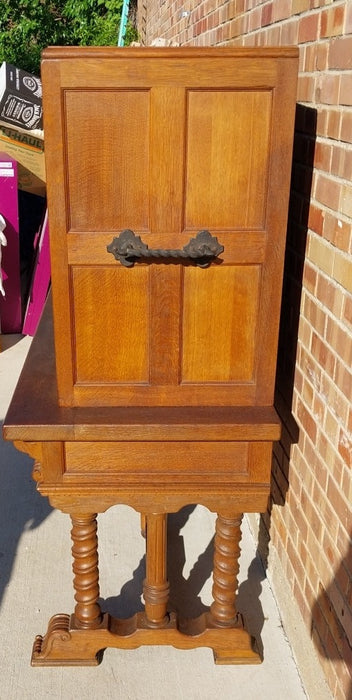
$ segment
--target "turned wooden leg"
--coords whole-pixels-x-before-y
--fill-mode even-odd
[[[260,663],[261,659],[255,648],[255,641],[244,628],[241,616],[236,614],[235,599],[237,584],[241,514],[230,518],[218,514],[216,527],[214,565],[213,603],[210,612],[193,619],[183,620],[180,627],[176,613],[167,614],[169,586],[166,576],[166,528],[167,516],[163,514],[146,515],[147,535],[146,577],[144,585],[145,611],[121,620],[106,614],[102,617],[98,601],[99,594],[96,514],[72,516],[73,564],[76,606],[74,616],[59,614],[50,619],[46,636],[37,636],[33,645],[32,666],[56,666],[97,665],[101,658],[101,651],[107,648],[134,649],[145,644],[167,644],[182,649],[191,649],[204,646],[212,648],[216,664]]]
[[[167,580],[166,566],[167,528],[167,514],[153,514],[146,516],[146,578],[144,582],[143,589],[145,604],[145,613],[147,626],[155,628],[164,626],[168,623],[167,609],[167,605],[169,594],[169,584]]]
[[[72,551],[73,559],[73,565],[75,597],[76,603],[74,617],[76,626],[80,628],[89,629],[97,628],[100,624],[102,619],[102,615],[100,607],[98,603],[99,589],[98,552],[97,525],[96,514],[72,516],[72,526],[71,535],[73,543]]]
[[[233,626],[236,621],[236,613],[235,600],[237,589],[237,580],[239,569],[239,564],[241,531],[240,527],[243,514],[237,514],[232,518],[224,517],[217,515],[214,549],[213,587],[212,591],[214,600],[210,608],[210,612],[213,624],[219,627],[226,627]]]

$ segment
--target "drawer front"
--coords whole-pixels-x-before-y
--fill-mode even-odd
[[[208,442],[125,442],[74,442],[66,444],[66,474],[83,474],[129,475],[133,474],[142,476],[151,475],[172,475],[176,478],[182,475],[194,475],[199,477],[216,474],[231,477],[237,476],[243,478],[248,476],[248,443],[240,442],[228,442],[224,443]]]
[[[254,482],[265,483],[269,481],[270,475],[272,443],[224,442],[66,442],[65,447],[65,477],[74,477],[100,480],[105,479],[108,485],[115,476],[119,481],[128,480],[145,481],[149,479],[154,480],[185,480],[191,483],[202,479],[223,482]]]

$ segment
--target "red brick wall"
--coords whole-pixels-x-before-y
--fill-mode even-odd
[[[279,558],[291,589],[319,655],[328,682],[335,698],[347,698],[351,692],[352,646],[352,554],[351,550],[352,448],[352,233],[352,2],[344,0],[195,0],[191,3],[180,0],[142,0],[139,4],[139,24],[142,42],[149,43],[157,37],[182,45],[300,45],[300,67],[295,141],[277,387],[278,405],[285,422],[282,442],[276,446],[273,463],[271,510],[262,519],[261,532],[269,531],[269,547]]]

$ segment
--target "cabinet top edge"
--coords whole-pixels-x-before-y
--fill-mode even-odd
[[[177,59],[189,57],[193,59],[200,58],[242,58],[246,57],[255,58],[297,58],[299,54],[298,46],[239,47],[190,47],[186,46],[180,47],[120,47],[110,46],[106,47],[58,46],[50,46],[42,51],[42,60],[89,59],[120,59],[173,58]]]

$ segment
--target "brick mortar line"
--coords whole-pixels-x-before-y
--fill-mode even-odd
[[[332,250],[329,252],[336,252],[348,261],[351,261],[351,255],[349,252],[345,252],[339,248],[326,238],[315,231],[308,226],[308,232],[324,245],[331,247]],[[318,200],[314,200],[315,206],[323,211],[325,211],[330,214],[335,214],[334,218],[343,220],[343,215],[336,216],[336,213],[339,213],[323,204]],[[335,281],[347,292],[349,291],[336,280]],[[344,221],[344,223],[351,224],[351,219],[347,218],[347,221]],[[309,257],[307,258],[310,259],[307,250],[305,257]]]
[[[332,68],[326,67],[322,69],[308,70],[299,70],[298,77],[305,76],[321,76],[325,74],[330,75],[344,76],[352,73],[352,68]],[[319,41],[312,41],[310,44],[315,46],[319,45]],[[299,44],[298,48],[302,46],[306,46],[306,44]],[[352,39],[352,35],[345,35]],[[330,45],[332,42],[326,42]]]
[[[324,416],[323,420],[325,420],[327,410],[331,413],[342,430],[349,440],[352,438],[352,433],[346,428],[346,424],[333,408],[328,396],[321,390],[320,386],[322,382],[319,378],[314,385],[307,374],[304,374],[304,378],[317,396],[323,401],[324,407]],[[334,380],[319,363],[310,350],[301,342],[301,346],[306,354],[315,364],[324,378],[329,380],[333,387],[336,394],[336,398],[340,398],[348,404],[348,397],[339,389]],[[333,448],[337,456],[344,462],[343,458],[325,430],[318,417],[308,405],[302,394],[296,393],[297,399],[299,399],[312,417],[317,426],[327,439],[329,443]],[[292,410],[295,419],[299,420],[297,414],[297,410]],[[297,363],[298,368],[303,372],[304,367]],[[308,436],[308,432],[304,431],[304,435]]]
[[[307,101],[301,99],[296,102],[303,106],[308,107],[312,107],[312,105],[328,110],[328,109],[335,110],[342,113],[345,111],[352,112],[352,105],[345,105],[338,103],[326,103]],[[301,75],[306,76],[306,72]],[[303,131],[298,133],[304,133]]]
[[[258,27],[243,34],[238,35],[236,38],[241,38],[257,36],[269,30],[273,27],[286,27],[290,24],[299,24],[298,18],[303,16],[301,14],[299,15],[293,15],[283,20],[275,21],[269,24]],[[346,38],[351,37],[352,32],[345,32],[343,29],[341,34],[335,34],[327,36],[320,36],[320,34],[314,39],[306,41],[297,42],[296,46],[299,48],[302,47],[306,47],[324,43],[331,43],[333,40],[346,37]],[[223,24],[227,24],[229,20],[227,21],[216,26],[223,26]],[[314,12],[311,9],[306,16],[310,16],[310,12]],[[287,44],[281,44],[284,46]]]
[[[305,463],[315,484],[319,487],[322,499],[327,503],[331,503],[327,495],[328,484],[323,488],[313,472],[310,468],[307,456],[306,451],[297,446],[300,457]],[[320,454],[322,461],[326,467],[327,471],[327,481],[330,477],[346,506],[346,507],[350,507],[350,503],[345,497],[342,485],[340,485],[334,476],[335,472],[334,468],[329,465]],[[317,438],[317,444],[319,440],[319,434],[324,437],[332,450],[336,458],[341,461],[347,471],[347,467],[341,455],[331,441],[329,437],[319,424],[319,432]],[[297,416],[294,416],[304,433],[304,440],[309,441],[311,451],[316,451],[317,447],[311,439],[308,433],[304,430],[304,426]],[[314,506],[315,502],[313,495],[313,490],[308,492],[303,486],[304,482],[302,482],[301,487]],[[348,536],[348,531],[342,522],[340,520],[339,525],[346,533]],[[313,415],[309,408],[303,400],[302,402],[307,412],[311,415]],[[326,526],[327,531],[329,532],[329,524],[322,517],[322,521]],[[301,475],[301,471],[296,468],[297,477]],[[333,506],[330,507],[333,511]]]
[[[352,183],[350,179],[339,176],[334,174],[330,172],[314,166],[313,170],[317,173],[322,174],[329,177],[334,183],[339,185],[343,184],[344,185],[348,185],[352,187]],[[352,223],[352,217],[350,217],[341,213],[342,218],[344,215],[347,219],[347,223]],[[311,197],[309,201],[318,201]],[[330,210],[332,208],[326,207]],[[340,141],[337,142],[340,143]]]
[[[321,433],[322,433],[329,443],[337,457],[343,462],[344,462],[343,458],[336,447],[327,434],[320,420],[304,399],[302,395],[299,396],[302,401],[302,403],[307,411],[312,417]],[[320,398],[324,400],[325,394],[317,389],[309,380],[305,378],[307,382],[312,389],[315,394]],[[341,419],[336,413],[332,408],[330,412],[336,420],[340,428],[344,428],[344,423],[341,423]],[[325,404],[324,409],[324,414],[323,421],[326,417],[326,412],[329,408],[329,406]],[[347,430],[343,430],[349,440],[352,436]],[[308,432],[303,433],[309,438]],[[342,395],[342,396],[348,403],[348,399]],[[295,418],[299,420],[297,415]]]
[[[303,287],[303,291],[309,301],[313,302],[317,307],[321,311],[325,313],[326,317],[330,319],[333,322],[338,321],[342,326],[341,330],[346,330],[347,334],[351,332],[351,329],[343,324],[338,317],[334,315],[330,308],[325,305],[317,296],[310,292],[309,288]],[[309,323],[310,326],[312,327],[319,337],[321,337],[320,333]],[[330,281],[331,278],[324,274],[325,280]],[[299,315],[309,322],[301,311]],[[315,265],[316,270],[317,269]]]
[[[324,144],[322,145],[336,146],[336,144],[341,144],[341,148],[345,151],[352,151],[352,142],[344,142],[339,140],[332,137],[322,135],[318,134],[315,139],[314,137],[309,140],[314,142]],[[300,165],[301,165],[300,161],[293,161]],[[303,166],[308,168],[311,166],[303,164]],[[315,170],[318,170],[317,166],[313,166]],[[348,180],[349,184],[352,180]],[[352,112],[352,106],[351,108],[351,114]],[[327,172],[326,170],[322,172]],[[301,133],[303,132],[298,132]]]
[[[288,19],[300,17],[306,17],[315,15],[323,12],[330,9],[335,9],[339,7],[344,7],[346,4],[346,0],[335,0],[333,7],[330,5],[323,5],[322,7],[312,8],[296,12],[278,20],[274,20],[270,25],[265,25],[265,27],[269,26],[273,26],[274,24],[285,23]],[[252,12],[261,7],[262,8],[268,5],[272,4],[273,0],[265,0],[263,3],[257,4],[254,7],[244,11],[234,17],[234,18],[246,16],[251,14]]]
[[[347,110],[351,111],[352,105],[346,105],[342,103],[332,103],[324,102],[306,101],[301,99],[297,99],[297,103],[307,107],[313,108],[320,108],[320,112],[324,109],[329,109],[334,110],[343,114]],[[303,76],[308,75],[304,73]],[[335,140],[340,140],[339,138]],[[346,142],[341,141],[344,143]]]
[[[352,111],[352,105],[348,105],[323,103],[317,103],[316,102],[316,106],[320,106],[322,110],[333,111],[343,115],[344,113],[349,115]],[[300,101],[298,103],[308,107],[315,103]],[[336,139],[333,137],[329,137],[338,141],[342,138],[341,137]],[[344,143],[351,143],[349,142],[341,141]]]
[[[351,334],[351,328],[348,326],[340,319],[332,313],[330,309],[326,306],[315,296],[309,292],[309,290],[304,287],[304,291],[309,300],[315,303],[319,309],[325,313],[327,318],[331,320],[337,328],[349,335]],[[320,340],[323,340],[333,352],[336,356],[336,351],[333,345],[330,344],[326,337],[321,335],[314,326],[313,327],[307,318],[301,310],[300,315],[314,331]],[[338,360],[343,366],[346,369],[350,372],[352,367],[339,355],[337,355]],[[330,282],[331,278],[316,267],[323,276]],[[344,397],[345,395],[337,386],[336,388],[341,392]],[[303,347],[307,347],[302,342]],[[311,266],[315,266],[313,262]]]
[[[313,497],[314,487],[317,486],[321,494],[323,500],[330,504],[330,502],[327,498],[327,493],[326,493],[328,478],[330,475],[329,467],[322,456],[320,462],[324,464],[326,475],[326,484],[324,487],[316,475],[316,471],[311,469],[309,465],[309,462],[304,440],[304,451],[302,451],[298,445],[297,448],[299,460],[303,462],[306,469],[308,469],[312,478],[312,490],[307,494],[312,496],[311,500],[314,504],[315,502]],[[301,487],[299,492],[293,492],[294,497],[300,504],[303,480],[300,484]],[[309,443],[309,448],[315,452],[313,444],[308,435],[305,435]],[[294,469],[297,478],[301,477],[301,471],[296,465]],[[304,512],[301,511],[307,522],[307,529],[309,532],[309,526],[310,524]]]
[[[321,311],[326,311],[326,315],[330,317],[332,321],[337,322],[341,326],[341,330],[345,330],[349,333],[352,332],[351,326],[347,325],[326,306],[325,306],[321,300],[306,287],[303,286],[302,291],[304,291],[307,296],[312,301],[314,301]],[[309,259],[311,266],[325,278],[325,281],[335,283],[337,287],[341,287],[342,285],[332,278],[319,268],[318,268],[316,264]],[[347,295],[351,296],[349,292],[343,287],[342,288]]]
[[[315,506],[313,498],[311,498],[309,493],[303,488],[304,494],[311,505],[313,506],[317,516],[326,532],[328,532],[328,525],[321,515],[319,510]],[[328,572],[327,575],[329,582],[334,574],[334,570],[329,560],[324,553],[323,557],[324,563]],[[319,587],[319,581],[325,586],[327,582],[323,582],[321,573],[315,565],[314,561],[312,558],[311,565],[316,575]],[[305,571],[304,582],[308,581],[314,592],[318,592],[320,588],[315,588],[312,578],[308,576]],[[314,530],[310,530],[313,534],[316,545],[316,549],[322,552],[322,542],[316,536]],[[289,537],[298,559],[304,568],[304,562],[297,549],[291,536]],[[306,515],[304,510],[302,508],[300,512],[302,516],[303,516],[309,530],[310,521]],[[295,579],[300,587],[300,581],[295,575]],[[291,559],[289,559],[290,563]],[[304,597],[306,599],[305,594]]]
[[[309,257],[309,253],[306,253],[305,259],[309,260],[309,261],[320,274],[321,274],[328,280],[335,283],[346,294],[351,295],[351,293],[334,275],[334,271],[328,273],[316,263],[313,259]],[[310,233],[315,236],[316,236],[317,240],[322,241],[322,244],[325,245],[331,246],[332,250],[331,251],[332,253],[336,253],[343,258],[346,262],[351,263],[351,253],[344,253],[341,249],[334,245],[326,238],[324,238],[310,229],[309,228]],[[351,331],[350,327],[349,329],[350,333]]]
[[[304,379],[312,390],[312,393],[322,399],[324,406],[324,411],[323,422],[325,419],[327,410],[329,410],[336,420],[339,426],[349,439],[352,438],[352,434],[346,428],[345,422],[343,420],[334,409],[328,396],[315,385],[313,384],[308,375],[304,375]],[[336,447],[325,432],[325,430],[318,416],[312,409],[304,398],[303,394],[297,394],[303,404],[314,420],[318,428],[325,436],[333,448],[337,456],[343,461],[343,458]],[[348,398],[337,386],[332,378],[317,361],[316,363],[321,371],[334,387],[337,397],[341,399],[348,405]],[[315,358],[307,347],[302,344],[306,354],[315,361]],[[298,365],[299,369],[303,370],[304,368]],[[304,433],[309,437],[308,433]],[[299,418],[295,415],[297,419]]]
[[[343,489],[342,485],[339,484],[334,476],[335,472],[330,468],[328,470],[328,475],[331,479],[336,489],[339,493],[347,508],[351,507],[350,506],[350,502],[346,499]],[[330,500],[327,495],[327,488],[323,489],[317,480],[318,479],[314,479],[321,492],[322,500],[324,500],[328,503],[330,503]],[[321,432],[327,440],[339,459],[343,461],[343,459],[340,454],[336,450],[334,446],[330,442],[328,437],[321,429],[320,433]],[[305,434],[305,436],[308,440],[313,450],[315,450],[316,447],[312,442],[308,434]],[[330,532],[330,521],[328,524],[322,517],[322,522],[326,524],[326,528],[328,535]],[[338,522],[339,527],[343,528],[348,536],[349,532],[344,525],[342,521]],[[314,506],[315,506],[315,501],[309,498]],[[328,463],[322,460],[327,467],[329,467]],[[313,478],[314,478],[313,472],[310,472]],[[334,510],[333,505],[330,509]],[[304,489],[307,495],[309,493]],[[309,468],[309,463],[305,460],[308,465]],[[320,514],[320,511],[317,512]],[[302,486],[303,489],[303,483]],[[313,498],[313,492],[312,495]]]
[[[307,499],[313,507],[318,518],[322,524],[328,534],[329,532],[329,527],[330,523],[325,520],[320,511],[317,507],[313,498],[313,493],[310,498],[310,493],[306,489],[302,487],[302,489]],[[334,573],[333,568],[329,560],[324,553],[325,564],[326,563],[330,569],[332,574]],[[319,488],[322,496],[326,495],[316,479],[314,479],[315,483]],[[318,548],[322,551],[321,547],[321,543],[315,535],[314,531],[312,530],[315,538],[318,544]],[[301,511],[307,523],[308,529],[310,522],[302,509]],[[319,578],[319,572],[316,568],[313,561],[313,566]],[[329,502],[327,498],[324,499]],[[308,579],[310,582],[311,580],[309,577]]]
[[[315,198],[311,197],[306,197],[304,201],[310,201],[315,207],[332,215],[337,219],[342,221],[350,226],[352,223],[352,218],[338,210],[333,209],[319,200]],[[301,224],[302,228],[306,228],[319,239],[325,241],[330,244],[333,248],[343,254],[350,260],[350,254],[345,252],[333,244],[322,236],[317,233],[312,229]],[[351,186],[352,189],[352,181],[347,181]],[[326,171],[318,171],[326,175]]]
[[[324,245],[330,248],[330,253],[336,253],[345,261],[349,263],[351,262],[351,253],[345,252],[332,243],[332,242],[320,235],[310,228],[307,228],[311,236],[312,236],[324,246]],[[310,256],[309,252],[306,251],[305,259],[308,259],[316,268],[318,270],[325,275],[332,281],[339,285],[344,292],[350,295],[351,293],[334,275],[334,270],[328,274],[314,262]],[[335,212],[326,206],[325,208],[327,212]],[[350,221],[346,222],[350,224]]]

